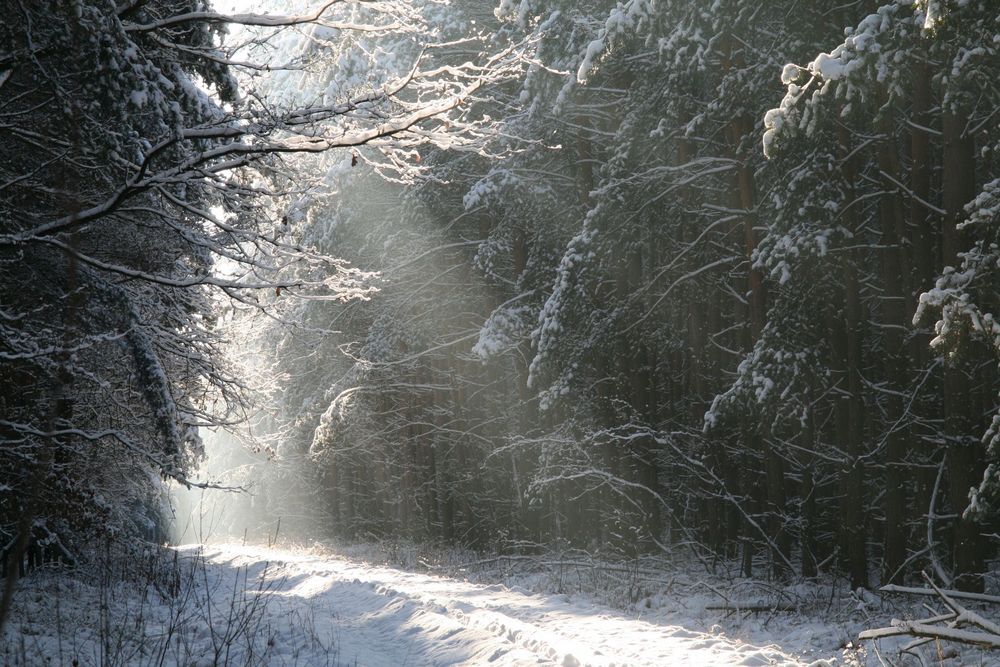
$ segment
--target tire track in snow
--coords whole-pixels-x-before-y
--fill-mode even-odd
[[[600,606],[568,601],[561,596],[532,595],[495,585],[483,586],[454,579],[369,565],[334,556],[318,556],[252,546],[212,545],[202,548],[210,566],[248,567],[251,573],[263,571],[263,563],[268,562],[267,577],[277,604],[270,604],[267,613],[303,615],[299,607],[308,606],[315,623],[337,627],[340,660],[357,665],[512,665],[545,664],[566,667],[620,667],[626,665],[776,665],[800,667],[807,664],[773,646],[752,646],[728,637],[646,622]]]

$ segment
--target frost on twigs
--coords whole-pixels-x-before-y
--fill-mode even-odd
[[[786,92],[778,107],[766,112],[764,122],[763,149],[766,157],[775,155],[776,144],[799,133],[812,136],[824,114],[832,106],[828,100],[833,97],[839,104],[840,112],[846,116],[853,101],[860,101],[871,95],[872,86],[880,88],[890,97],[903,94],[903,86],[909,71],[905,66],[909,59],[906,50],[897,47],[922,29],[923,16],[907,2],[899,1],[886,3],[861,21],[856,28],[848,28],[843,42],[828,53],[821,53],[803,67],[793,64],[786,64],[780,73],[781,83],[786,86]]]
[[[1000,178],[986,183],[979,194],[965,208],[968,217],[958,226],[977,239],[972,247],[960,255],[960,267],[946,267],[932,288],[921,294],[913,320],[915,324],[926,321],[934,321],[935,337],[930,344],[947,358],[960,356],[969,347],[978,343],[990,349],[1000,359],[1000,303],[996,290],[1000,260]],[[1000,470],[995,462],[1000,461],[1000,413],[996,413],[982,438],[991,459],[980,486],[972,491],[967,512],[976,516],[988,516],[1000,506]]]
[[[829,382],[829,374],[822,365],[824,351],[820,342],[821,336],[816,324],[795,313],[791,313],[783,318],[776,318],[767,325],[756,345],[738,367],[735,380],[727,391],[716,396],[704,417],[704,431],[709,432],[748,413],[758,415],[776,428],[783,423],[803,428],[808,417],[813,394]],[[809,340],[790,345],[792,338],[785,331],[805,332],[811,336]]]
[[[140,518],[163,511],[162,475],[187,483],[201,448],[198,430],[208,427],[233,428],[251,415],[250,390],[256,379],[236,377],[237,362],[221,354],[237,311],[253,325],[273,319],[309,330],[292,305],[314,300],[359,301],[373,294],[375,276],[334,255],[307,226],[311,202],[330,194],[324,183],[296,167],[330,156],[322,175],[353,154],[343,172],[362,162],[402,179],[422,172],[422,155],[433,146],[485,152],[493,125],[477,112],[481,88],[522,71],[521,46],[475,30],[459,40],[434,19],[447,7],[444,2],[314,2],[277,14],[224,14],[204,2],[149,1],[113,3],[84,0],[73,3],[24,3],[0,25],[0,85],[10,122],[0,138],[5,158],[0,164],[0,305],[0,348],[3,414],[0,443],[0,532],[12,535],[27,497],[39,518],[69,517],[59,527],[69,533],[95,529],[119,536],[141,532]]]

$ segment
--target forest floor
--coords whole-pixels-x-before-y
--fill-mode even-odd
[[[558,559],[499,557],[466,562],[428,562],[415,551],[390,552],[374,547],[333,550],[319,547],[282,549],[235,544],[178,547],[167,560],[149,560],[146,584],[124,583],[113,575],[69,578],[56,572],[39,571],[23,582],[12,621],[0,642],[0,660],[5,665],[262,665],[289,666],[550,665],[576,667],[583,665],[841,665],[922,664],[918,657],[900,661],[893,644],[884,643],[880,651],[853,641],[858,631],[905,611],[872,594],[840,596],[818,583],[778,589],[762,582],[709,580],[694,574],[657,575],[638,564],[630,567],[564,557]],[[923,654],[927,665],[998,664],[1000,660],[979,652],[934,645]],[[759,604],[771,608],[758,612],[716,609],[727,601],[735,605]]]

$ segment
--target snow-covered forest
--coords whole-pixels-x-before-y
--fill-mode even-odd
[[[100,599],[120,580],[145,576],[164,599],[218,576],[224,598],[294,590],[273,582],[260,551],[158,551],[174,541],[345,545],[405,569],[431,557],[397,558],[399,549],[476,562],[559,562],[559,590],[566,558],[642,573],[645,585],[615,577],[590,583],[605,605],[651,605],[674,586],[690,597],[712,590],[728,610],[736,581],[766,583],[768,614],[790,611],[809,590],[867,611],[851,631],[886,626],[882,635],[937,637],[935,661],[973,659],[941,648],[941,641],[999,649],[1000,507],[1000,5],[994,0],[371,0],[59,0],[3,0],[0,27],[0,642],[4,664],[35,664],[16,636],[32,606],[17,597],[101,572]],[[213,664],[482,664],[492,650],[380,655],[358,638],[337,640],[361,652],[332,656],[314,623],[312,648],[293,657],[244,634],[204,635]],[[446,610],[467,629],[515,635],[512,626],[472,613],[465,582],[455,582],[456,609],[428,582],[287,555],[273,557],[296,576],[352,576]],[[612,664],[597,648],[564,650],[547,632],[582,642],[600,626],[570,631],[521,614],[518,622],[535,623],[500,664]],[[941,587],[926,624],[896,624],[872,610],[884,586]],[[728,643],[703,664],[808,664]],[[104,650],[97,664],[186,664],[192,653],[125,654]],[[625,642],[606,646],[625,664],[685,661],[681,652],[625,652]],[[296,625],[247,601],[246,619],[272,618]]]

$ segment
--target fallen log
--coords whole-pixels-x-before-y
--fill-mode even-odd
[[[890,584],[880,587],[880,591],[887,593],[928,596],[937,596],[938,592],[930,588],[909,587]],[[977,593],[941,589],[945,594],[954,599],[962,599],[981,602],[1000,604],[1000,596],[995,596]]]
[[[889,627],[879,628],[862,631],[858,636],[860,640],[873,640],[894,636],[911,636],[919,638],[950,641],[977,646],[993,650],[1000,649],[1000,625],[961,605],[957,600],[961,599],[970,601],[1000,603],[1000,598],[982,594],[945,590],[936,585],[929,575],[924,571],[923,575],[930,588],[926,589],[889,585],[881,588],[884,592],[920,595],[937,596],[951,612],[923,620],[906,621],[894,619]],[[908,650],[922,643],[918,641],[903,649]],[[975,630],[963,629],[963,626],[972,626]]]
[[[994,649],[1000,649],[1000,635],[995,635],[983,632],[971,631],[954,628],[911,621],[900,621],[899,623],[890,627],[865,630],[858,635],[860,640],[873,640],[893,636],[912,636],[954,641]]]
[[[755,601],[755,602],[737,602],[718,604],[706,605],[705,610],[722,611],[727,612],[727,616],[733,613],[750,613],[757,614],[765,612],[771,613],[782,612],[794,612],[798,609],[795,605],[788,603],[776,603]]]

